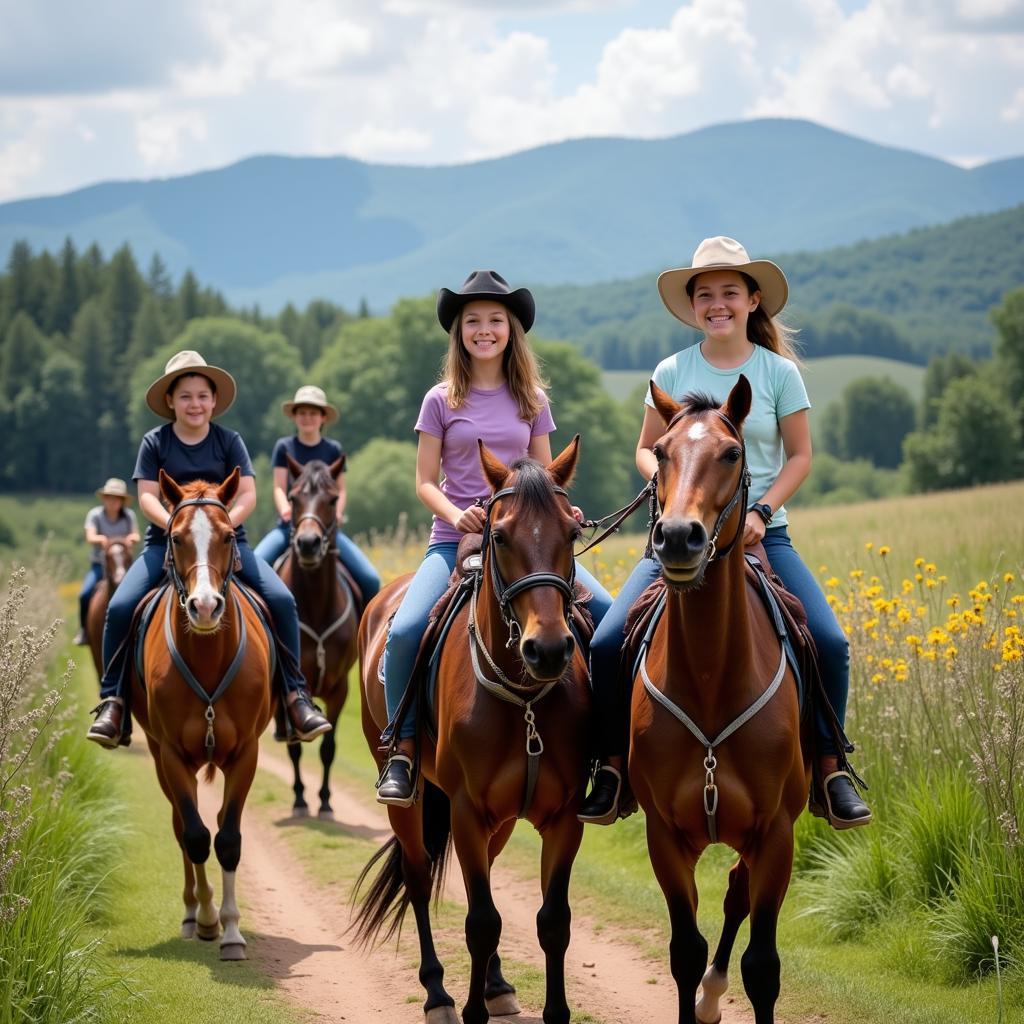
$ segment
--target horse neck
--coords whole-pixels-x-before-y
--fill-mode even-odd
[[[321,619],[329,621],[339,609],[342,602],[341,588],[338,583],[337,553],[332,548],[326,553],[317,567],[309,569],[300,566],[293,551],[291,558],[291,585],[300,614],[300,618],[313,624]]]
[[[752,693],[760,692],[753,668],[755,661],[745,578],[743,546],[738,543],[723,561],[713,563],[707,568],[704,584],[698,589],[677,594],[670,590],[666,608],[668,637],[666,691],[685,690],[689,706],[705,707],[716,718],[721,717],[722,701],[728,703],[733,696],[744,699]]]

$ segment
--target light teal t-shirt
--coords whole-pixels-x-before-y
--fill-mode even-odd
[[[702,356],[700,344],[696,344],[672,355],[659,363],[653,375],[654,382],[678,402],[688,392],[699,391],[708,394],[720,403],[724,402],[741,373],[747,377],[752,389],[751,411],[743,425],[748,464],[752,478],[749,503],[759,502],[780,472],[786,458],[779,423],[783,417],[811,407],[803,380],[795,363],[761,346],[755,346],[753,354],[741,365],[725,370],[714,367]],[[774,528],[788,524],[785,506],[774,511],[770,526]],[[645,404],[654,407],[649,392]]]

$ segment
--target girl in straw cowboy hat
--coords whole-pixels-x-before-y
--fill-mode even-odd
[[[437,304],[438,320],[450,339],[441,382],[426,392],[415,427],[418,434],[417,495],[435,516],[427,552],[399,607],[389,631],[384,658],[385,692],[389,719],[393,722],[411,675],[419,645],[431,608],[446,589],[455,561],[458,542],[464,534],[482,532],[486,512],[475,501],[491,492],[479,463],[478,437],[506,464],[527,455],[548,466],[552,459],[549,435],[555,428],[537,364],[526,335],[534,320],[535,306],[532,294],[525,288],[511,290],[504,278],[492,271],[472,272],[459,292],[441,288]],[[402,721],[397,749],[385,767],[378,785],[378,801],[407,807],[415,794],[412,770],[417,711],[414,705]],[[612,602],[605,589],[579,564],[576,577],[595,595],[589,609],[598,622]]]
[[[687,392],[702,391],[723,402],[741,373],[751,382],[754,400],[743,430],[752,482],[743,536],[744,544],[762,543],[778,577],[804,604],[817,648],[825,689],[841,724],[844,720],[849,684],[848,642],[816,581],[790,542],[785,504],[805,479],[811,467],[811,438],[807,413],[810,404],[787,328],[776,319],[788,298],[788,285],[782,270],[769,260],[751,260],[740,243],[722,235],[702,241],[690,267],[666,271],[658,279],[659,292],[670,314],[704,334],[700,343],[676,353],[659,363],[652,380],[677,401]],[[591,794],[581,810],[580,820],[607,825],[620,816],[625,740],[617,675],[618,657],[629,607],[660,572],[655,559],[643,559],[636,567],[594,635],[591,650],[602,759]],[[817,721],[824,756],[819,766],[831,825],[841,829],[868,824],[872,814],[858,794],[849,773],[840,769],[842,759],[822,714]],[[636,452],[636,465],[646,480],[654,476],[658,465],[652,447],[665,429],[649,395]]]
[[[342,446],[335,440],[323,436],[323,428],[339,419],[338,409],[328,402],[322,389],[313,385],[305,385],[298,388],[292,401],[282,403],[282,411],[296,423],[296,434],[278,438],[273,449],[271,460],[273,471],[273,500],[279,516],[278,523],[259,541],[254,553],[272,566],[287,548],[290,538],[291,503],[288,498],[289,484],[288,455],[301,465],[317,459],[329,465],[344,454]],[[380,577],[373,565],[361,549],[341,531],[346,500],[344,468],[337,478],[339,494],[335,509],[337,527],[336,542],[339,557],[358,584],[365,605],[380,590]]]
[[[73,642],[78,645],[88,644],[86,634],[86,618],[91,597],[104,573],[104,554],[110,539],[121,539],[130,547],[140,540],[135,512],[129,507],[132,500],[124,480],[112,477],[95,492],[102,502],[88,511],[84,523],[85,540],[92,546],[90,564],[83,581],[79,597],[80,625]]]
[[[247,542],[243,523],[256,505],[255,473],[240,435],[211,421],[232,406],[236,392],[235,380],[226,370],[208,364],[198,352],[183,350],[169,359],[163,375],[148,388],[146,399],[151,410],[170,421],[149,431],[141,442],[133,477],[137,481],[141,511],[150,520],[141,557],[132,565],[108,606],[103,639],[104,674],[101,683],[101,702],[87,737],[105,747],[115,747],[122,741],[123,711],[122,683],[127,664],[127,638],[134,609],[145,594],[165,577],[166,529],[170,516],[159,496],[159,469],[164,469],[179,485],[201,480],[220,482],[239,466],[242,476],[238,494],[228,513],[236,527],[237,548],[241,563],[240,579],[260,594],[268,605],[283,646],[282,664],[290,721],[300,739],[310,739],[332,728],[311,702],[298,667],[299,637],[296,609],[292,595],[264,561],[256,558]]]

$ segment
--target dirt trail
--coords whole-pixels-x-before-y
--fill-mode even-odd
[[[266,811],[250,805],[243,824],[244,851],[239,873],[239,894],[245,905],[241,929],[250,938],[249,955],[280,987],[289,1001],[317,1014],[318,1020],[417,1024],[422,1021],[421,1002],[407,1003],[407,994],[423,992],[416,976],[414,931],[407,929],[397,956],[387,947],[365,955],[344,934],[350,917],[345,895],[319,887],[304,875]],[[596,932],[592,922],[574,911],[571,944],[565,961],[570,1006],[609,1024],[646,1024],[675,1017],[675,988],[664,960],[651,963],[630,945]],[[539,885],[524,881],[502,867],[499,858],[493,876],[494,899],[503,919],[501,952],[543,969],[543,956],[536,939],[535,915],[540,903]],[[385,814],[361,802],[337,782],[331,795],[338,828],[384,840],[390,835]],[[723,1024],[749,1024],[752,1020],[745,998],[730,991],[723,1000]],[[291,785],[292,773],[289,761],[262,750],[259,767]],[[211,787],[202,787],[201,804],[204,819],[214,821],[220,793],[219,780]],[[521,1024],[541,1024],[540,1007],[525,1006],[522,1015],[495,1019]],[[449,970],[445,980],[458,1005],[465,992],[466,979]],[[448,897],[465,905],[460,873],[455,867],[449,875]],[[732,984],[740,984],[736,964]]]

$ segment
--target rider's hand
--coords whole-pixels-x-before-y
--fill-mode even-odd
[[[584,514],[581,508],[577,506],[573,505],[571,508],[573,516],[576,520],[578,522],[582,523],[585,518]]]
[[[292,516],[292,509],[290,505],[289,505],[281,512],[280,517],[283,522],[287,523],[291,522]]]
[[[484,524],[486,520],[486,512],[480,505],[472,505],[462,512],[454,524],[455,528],[463,533],[482,533]]]
[[[744,546],[750,547],[761,541],[765,534],[766,530],[766,525],[760,515],[755,512],[748,512],[745,520],[743,540]]]

